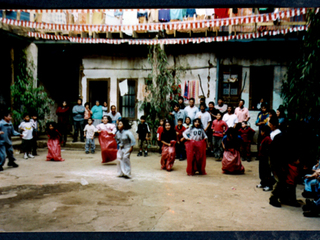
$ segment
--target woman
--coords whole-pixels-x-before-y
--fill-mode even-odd
[[[244,173],[245,170],[241,162],[240,152],[240,148],[242,143],[242,139],[234,128],[229,128],[227,132],[226,136],[223,137],[222,143],[224,151],[223,155],[222,164],[222,169],[223,173]]]
[[[62,146],[65,146],[67,139],[68,128],[70,109],[67,104],[67,101],[63,101],[61,107],[60,105],[56,111],[57,116],[58,114],[58,128],[61,135],[62,143],[61,141]]]
[[[285,132],[286,122],[285,114],[282,108],[280,108],[276,110],[276,115],[278,119],[279,125],[279,129],[283,132]]]
[[[84,106],[85,106],[84,121],[84,125],[85,127],[88,123],[88,119],[91,118],[92,112],[90,109],[90,105],[87,101]]]
[[[96,104],[91,110],[92,114],[92,119],[94,120],[93,124],[96,128],[97,126],[97,125],[101,123],[101,120],[103,116],[103,112],[102,107],[97,99]]]

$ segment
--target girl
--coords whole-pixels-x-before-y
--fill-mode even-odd
[[[67,105],[67,101],[63,101],[61,106],[59,106],[56,112],[56,113],[58,116],[58,128],[62,138],[62,146],[65,146],[67,140],[67,136],[69,119],[69,114],[70,114],[69,110],[69,106]]]
[[[60,145],[61,135],[57,129],[56,128],[56,124],[53,122],[49,123],[48,122],[47,133],[48,137],[49,137],[47,144],[48,148],[48,153],[46,159],[46,161],[65,161],[65,160],[61,158],[61,150]]]
[[[228,126],[226,122],[222,120],[222,116],[220,112],[218,112],[216,116],[216,119],[212,122],[213,138],[212,136],[213,148],[213,154],[217,161],[221,160],[223,153],[222,143],[222,139],[226,132],[228,128]]]
[[[175,142],[176,136],[175,132],[173,129],[169,121],[167,119],[165,122],[165,127],[162,134],[161,135],[161,141],[163,145],[162,148],[161,167],[161,169],[166,169],[167,171],[171,171],[175,160],[175,148],[176,140]]]
[[[162,148],[161,135],[163,131],[163,127],[164,121],[165,120],[161,119],[160,118],[159,125],[157,132],[157,139],[159,148],[159,152],[161,155],[162,151]]]
[[[118,161],[117,166],[118,176],[121,177],[131,178],[131,172],[130,155],[133,149],[133,147],[136,143],[133,135],[129,130],[131,127],[127,119],[123,118],[118,121],[118,131],[116,135],[116,140],[119,145],[119,149],[117,153],[117,157]]]
[[[117,130],[115,125],[111,123],[112,121],[110,117],[111,116],[105,116],[101,119],[103,123],[101,123],[96,127],[98,131],[99,135],[99,142],[101,147],[102,163],[108,162],[116,160],[117,156],[117,144],[114,138],[116,131]]]
[[[240,152],[240,147],[242,144],[242,139],[234,128],[229,128],[226,135],[223,137],[222,144],[224,150],[222,162],[222,169],[223,173],[244,173],[245,170],[241,163]]]
[[[247,122],[243,121],[245,122],[242,122],[242,126],[239,130],[240,135],[243,140],[243,144],[241,150],[242,148],[241,155],[244,161],[246,161],[246,159],[249,163],[251,160],[251,143],[255,132],[252,128],[247,125]]]
[[[199,174],[206,175],[205,167],[206,165],[206,142],[207,136],[202,127],[201,121],[199,118],[195,118],[193,122],[193,126],[188,128],[187,130],[183,132],[183,137],[188,141],[185,143],[187,155],[187,167],[186,171],[189,176],[194,175],[198,170]]]
[[[108,106],[106,101],[105,100],[102,107],[103,115],[104,116],[108,115]]]
[[[91,118],[92,112],[90,109],[90,105],[87,101],[87,103],[85,103],[85,107],[84,120],[84,125],[85,127],[88,123],[88,119]]]
[[[185,119],[185,123],[182,125],[187,129],[190,127],[192,127],[191,120],[191,118],[190,117],[186,117]]]

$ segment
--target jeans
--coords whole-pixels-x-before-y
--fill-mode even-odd
[[[83,133],[84,125],[84,120],[82,121],[74,121],[74,141],[77,141],[78,135],[79,130],[80,132],[80,140],[83,141],[84,141],[84,131]]]
[[[0,145],[0,166],[3,166],[5,162],[6,156],[8,157],[10,163],[11,162],[12,162],[16,160],[13,155],[13,149],[12,145],[10,145],[6,143],[2,144],[4,145]]]
[[[215,159],[216,158],[222,158],[223,152],[222,141],[222,137],[214,136],[212,138],[213,147],[214,147],[213,151]]]
[[[184,142],[179,142],[181,143],[176,143],[176,155],[178,158],[185,159],[186,157],[186,152]]]
[[[94,139],[90,139],[88,138],[86,139],[85,150],[87,152],[89,152],[89,148],[91,144],[91,151],[94,152],[95,150],[95,143]]]

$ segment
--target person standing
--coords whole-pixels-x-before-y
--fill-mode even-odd
[[[82,106],[82,100],[80,97],[77,102],[77,105],[74,106],[72,110],[73,115],[74,127],[74,137],[73,142],[77,142],[77,140],[79,132],[80,132],[80,138],[81,142],[84,142],[84,135],[83,131],[84,127],[84,116],[85,108],[86,107]]]
[[[96,104],[96,105],[92,107],[91,111],[92,113],[93,125],[96,127],[99,123],[100,125],[103,115],[103,111],[102,107],[97,99]]]
[[[67,102],[65,101],[63,101],[61,107],[60,105],[56,111],[57,116],[58,114],[58,127],[59,131],[61,134],[62,142],[62,146],[65,146],[67,139],[68,128],[69,118],[69,111],[70,109],[68,105],[67,107]]]
[[[186,116],[186,112],[183,110],[181,110],[178,104],[175,104],[174,107],[174,111],[169,114],[173,116],[174,116],[174,126],[177,126],[178,120],[179,119],[183,119],[183,123],[185,120]]]
[[[259,152],[260,146],[262,139],[261,130],[263,127],[263,126],[267,125],[268,120],[269,116],[267,109],[265,104],[262,104],[261,107],[261,111],[258,115],[256,122],[256,126],[260,127],[259,128],[259,132],[257,144],[258,151],[258,155],[257,159],[259,159]]]
[[[84,106],[85,106],[84,121],[84,125],[85,127],[88,123],[88,119],[91,118],[92,112],[90,109],[90,105],[88,101]]]
[[[231,127],[235,128],[238,122],[238,118],[237,117],[234,113],[233,110],[233,106],[231,105],[229,105],[227,109],[227,113],[225,114],[224,115],[222,120],[226,122],[229,128]]]
[[[117,126],[118,122],[118,120],[122,119],[121,118],[121,114],[118,112],[116,112],[116,107],[117,106],[113,105],[111,107],[111,112],[109,112],[108,117],[109,115],[112,121],[112,125],[113,124]]]
[[[144,157],[147,157],[148,153],[148,143],[150,131],[148,124],[146,122],[146,118],[145,116],[141,116],[140,121],[140,123],[138,124],[136,133],[138,134],[138,138],[139,144],[140,147],[139,152],[137,156],[142,156],[143,145],[145,144],[145,150]]]
[[[213,121],[212,125],[213,135],[212,139],[213,145],[213,151],[212,153],[217,160],[219,160],[222,158],[223,154],[222,140],[225,134],[228,129],[228,126],[225,121],[222,120],[221,114],[220,111],[217,115],[217,119]]]
[[[103,117],[104,116],[108,115],[108,105],[106,101],[104,101],[103,104],[102,109],[103,113]]]
[[[194,120],[196,115],[199,111],[199,110],[194,104],[195,101],[194,98],[190,98],[189,100],[189,104],[191,104],[185,108],[184,111],[186,111],[186,115],[189,117],[190,117],[192,123],[193,121]]]
[[[250,118],[249,112],[247,107],[246,109],[244,106],[245,102],[242,98],[239,102],[239,108],[238,106],[235,110],[235,115],[237,115],[238,121],[238,122],[242,122],[244,121],[248,122]]]
[[[23,121],[20,124],[18,128],[22,130],[23,131],[22,134],[23,135],[22,140],[22,144],[21,146],[24,153],[24,159],[33,158],[35,157],[31,154],[31,153],[33,137],[33,129],[34,125],[33,124],[30,120],[30,117],[28,113],[25,113],[23,117]]]
[[[91,153],[94,154],[95,152],[95,142],[94,138],[95,132],[97,132],[98,131],[94,125],[93,126],[93,121],[90,117],[88,120],[88,124],[85,126],[84,131],[84,135],[86,138],[85,153],[88,154],[89,154],[89,148],[91,144]]]
[[[210,130],[211,121],[211,117],[209,113],[205,111],[206,107],[206,106],[203,102],[200,106],[200,109],[201,111],[197,113],[195,117],[200,119],[202,123],[202,125],[207,136],[209,136],[208,133],[209,128]]]
[[[179,108],[182,110],[184,110],[185,106],[184,102],[184,98],[181,96],[179,96],[178,100]]]
[[[222,116],[224,116],[224,115],[227,111],[227,106],[228,108],[227,104],[224,104],[224,102],[222,98],[219,98],[218,100],[218,104],[215,108],[221,112]]]

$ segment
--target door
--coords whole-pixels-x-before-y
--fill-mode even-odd
[[[89,104],[90,102],[90,107],[93,107],[98,99],[99,103],[100,101],[100,105],[103,105],[103,102],[106,101],[109,107],[109,80],[107,79],[88,79],[88,83],[87,86],[88,86],[87,90],[88,98],[87,97]]]

